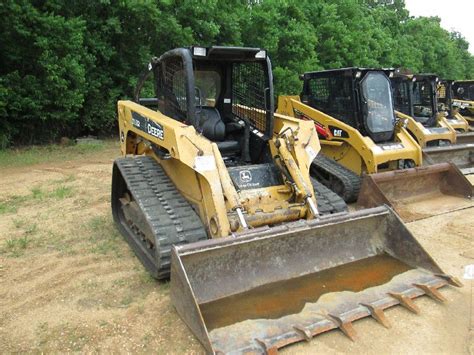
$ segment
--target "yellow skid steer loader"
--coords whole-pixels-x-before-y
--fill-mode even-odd
[[[471,204],[472,186],[453,164],[446,164],[436,167],[423,167],[422,150],[415,140],[408,132],[404,121],[395,119],[390,78],[395,70],[381,69],[344,68],[340,69],[306,73],[302,75],[303,87],[301,98],[297,96],[279,96],[277,112],[290,116],[314,122],[321,142],[322,152],[314,161],[311,168],[312,175],[349,202],[357,200],[361,206],[368,207],[385,203],[395,208],[402,218],[408,221],[465,207]],[[446,196],[444,204],[433,206],[430,200],[434,194],[439,197]],[[418,187],[407,193],[400,193],[407,188],[408,184],[413,184]],[[369,182],[361,184],[361,177]]]
[[[309,339],[322,332],[339,329],[352,339],[356,336],[352,321],[370,316],[385,326],[390,326],[383,309],[399,304],[414,312],[418,311],[414,298],[424,295],[443,301],[439,288],[448,285],[461,286],[456,279],[445,274],[415,239],[392,210],[385,206],[351,213],[345,212],[346,206],[335,194],[312,180],[309,173],[310,164],[320,149],[314,123],[274,114],[271,62],[265,51],[257,48],[215,47],[191,47],[174,49],[151,61],[137,86],[134,101],[118,101],[118,114],[122,157],[116,160],[113,168],[111,205],[116,225],[146,268],[158,279],[171,278],[171,300],[178,313],[209,353],[272,353],[288,344]],[[156,95],[151,98],[140,98],[140,91],[151,77]]]
[[[439,117],[445,117],[447,123],[457,132],[456,143],[472,143],[474,140],[474,135],[470,133],[471,129],[469,122],[460,112],[461,108],[458,102],[455,102],[453,98],[453,80],[439,80],[437,87],[437,97]]]
[[[453,106],[454,104],[459,111],[459,112],[469,123],[472,131],[474,128],[474,80],[464,80],[462,81],[456,81],[452,83]]]
[[[462,133],[456,131],[453,122],[461,122],[458,118],[446,117],[445,113],[439,112],[436,92],[439,81],[436,75],[429,74],[407,75],[397,74],[391,79],[394,88],[395,106],[399,118],[405,121],[409,132],[419,143],[423,150],[424,165],[430,165],[443,162],[452,162],[470,179],[474,173],[474,133],[470,132]],[[468,128],[466,123],[464,129]]]

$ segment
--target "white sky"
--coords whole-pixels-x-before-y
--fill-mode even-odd
[[[441,23],[442,27],[450,31],[453,30],[460,32],[469,43],[469,49],[472,54],[474,54],[474,0],[405,0],[406,7],[409,11],[411,16],[437,16],[441,18]]]

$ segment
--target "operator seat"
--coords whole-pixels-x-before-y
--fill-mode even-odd
[[[198,121],[198,125],[201,131],[204,136],[217,144],[220,152],[224,155],[239,152],[240,150],[240,143],[236,140],[226,140],[226,125],[222,119],[218,110],[213,107],[200,107],[197,111]]]

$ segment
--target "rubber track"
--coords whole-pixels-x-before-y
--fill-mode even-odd
[[[343,184],[344,191],[340,195],[347,203],[356,201],[359,194],[361,182],[361,178],[356,174],[335,161],[325,156],[320,153],[314,160],[311,166],[311,175],[317,179],[321,183],[336,192],[336,187],[331,183],[335,179]]]
[[[317,205],[320,215],[326,215],[340,212],[344,212],[348,211],[347,205],[341,197],[321,183],[317,181],[313,178],[311,178],[316,197]]]
[[[154,260],[155,267],[151,270],[147,267],[154,277],[161,279],[169,278],[171,258],[171,249],[174,244],[185,244],[207,239],[207,233],[199,217],[188,202],[177,190],[174,185],[158,163],[153,158],[145,156],[118,158],[115,163],[121,172],[128,189],[144,214],[149,225],[155,237],[155,251],[147,248]],[[146,247],[146,243],[135,234],[125,236],[130,242],[140,243]],[[146,267],[149,260],[142,260],[142,253],[136,253]],[[134,249],[140,245],[132,246]]]

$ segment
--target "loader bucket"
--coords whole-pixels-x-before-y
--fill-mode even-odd
[[[464,174],[468,174],[473,169],[474,165],[474,144],[460,144],[444,146],[431,147],[423,148],[423,165],[431,165],[446,162],[451,162],[455,164]]]
[[[335,215],[315,220],[293,222],[277,227],[256,230],[235,238],[216,239],[173,248],[171,271],[171,299],[180,316],[209,353],[275,353],[278,349],[293,343],[306,340],[329,330],[338,329],[353,340],[357,336],[351,322],[370,315],[383,326],[390,326],[383,309],[399,304],[414,312],[419,310],[412,299],[425,294],[439,301],[445,300],[438,288],[449,284],[460,286],[459,280],[445,274],[409,232],[397,215],[387,206],[382,207]]]
[[[472,185],[453,163],[443,163],[429,166],[365,175],[363,179],[357,205],[363,208],[378,206],[385,204],[391,206],[405,222],[408,222],[472,206],[471,198],[473,191]]]
[[[456,143],[459,144],[474,144],[474,132],[467,132],[465,133],[458,133],[456,137]]]

